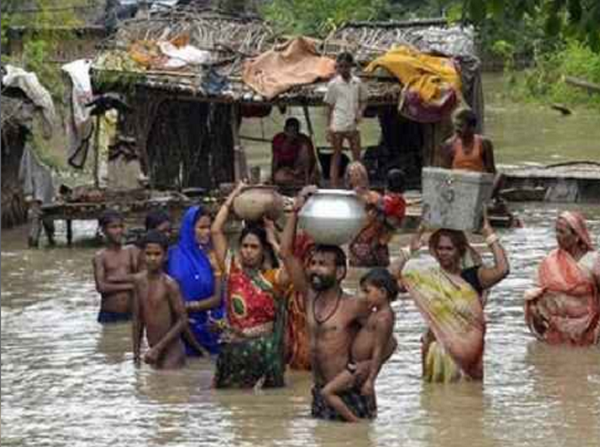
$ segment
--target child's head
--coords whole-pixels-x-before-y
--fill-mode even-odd
[[[162,269],[163,265],[166,260],[169,242],[168,238],[162,233],[156,230],[150,230],[143,239],[142,244],[145,262],[148,271],[154,272]]]
[[[110,243],[121,244],[124,231],[124,220],[122,214],[115,210],[111,209],[107,209],[100,215],[98,222],[103,233]]]
[[[393,168],[388,171],[386,184],[386,188],[388,192],[393,193],[403,193],[405,188],[405,175],[402,170],[397,168]]]
[[[145,219],[145,226],[146,232],[153,230],[163,233],[168,239],[171,235],[172,227],[170,217],[164,210],[153,210],[148,213]]]
[[[399,288],[396,279],[386,268],[377,267],[366,273],[360,280],[360,286],[362,290],[366,295],[369,305],[374,306],[379,306],[387,302],[395,300],[399,292]]]

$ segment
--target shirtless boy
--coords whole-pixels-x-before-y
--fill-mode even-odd
[[[149,349],[144,353],[143,361],[159,369],[172,369],[181,367],[185,365],[185,351],[181,336],[192,337],[188,326],[186,310],[176,281],[163,272],[163,266],[167,256],[168,240],[164,235],[156,231],[150,231],[144,239],[143,248],[146,270],[135,276],[133,312],[133,343],[134,361],[135,365],[140,365],[140,353],[142,337],[145,329]],[[202,351],[206,352],[203,348],[195,346]]]
[[[348,422],[359,422],[359,418],[352,412],[340,397],[339,394],[347,390],[360,387],[361,394],[375,398],[374,384],[381,367],[389,359],[398,344],[393,335],[395,315],[389,303],[396,298],[398,293],[398,286],[395,279],[388,270],[381,268],[375,268],[363,276],[360,281],[361,290],[371,312],[353,342],[350,353],[350,360],[346,368],[324,387],[321,393],[327,403],[333,408]],[[360,367],[369,370],[366,380],[362,380],[355,374]]]
[[[360,328],[360,323],[368,314],[368,308],[364,302],[344,292],[341,285],[347,270],[345,253],[340,247],[328,245],[316,245],[305,271],[303,262],[292,252],[297,223],[297,213],[302,206],[310,190],[306,187],[296,199],[295,212],[289,217],[282,236],[281,255],[288,273],[296,290],[305,297],[310,344],[310,354],[314,385],[312,392],[313,398],[312,409],[313,416],[324,419],[340,419],[341,417],[324,399],[321,393],[323,387],[346,369],[349,359],[350,349]],[[371,418],[375,416],[375,407],[373,397],[360,395],[360,390],[355,388],[345,392],[342,398],[358,418]],[[357,376],[367,376],[369,371],[362,365],[358,365]]]
[[[106,239],[106,248],[97,253],[93,260],[93,264],[96,289],[101,295],[101,304],[98,319],[99,323],[111,323],[131,320],[131,301],[133,286],[133,276],[138,269],[136,251],[133,247],[123,247],[122,243],[124,230],[123,216],[115,210],[106,210],[99,219],[99,225]]]

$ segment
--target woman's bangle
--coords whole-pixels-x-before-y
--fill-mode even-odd
[[[499,241],[500,238],[499,237],[496,233],[493,233],[486,237],[485,242],[488,246],[490,246]]]

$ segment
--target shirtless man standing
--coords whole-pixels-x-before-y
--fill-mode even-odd
[[[369,309],[365,302],[345,293],[341,286],[347,270],[345,253],[340,247],[328,245],[317,245],[305,271],[302,261],[293,254],[293,242],[295,238],[298,212],[304,204],[307,194],[311,192],[309,188],[305,188],[297,198],[294,207],[294,213],[289,217],[282,236],[281,253],[284,264],[296,290],[306,298],[307,320],[311,343],[310,352],[314,384],[313,391],[312,416],[324,419],[340,419],[341,417],[324,399],[321,393],[323,387],[346,369],[350,359],[350,349],[360,328],[360,320],[367,316]],[[372,396],[362,396],[359,389],[354,388],[339,395],[347,406],[358,418],[373,418],[376,413],[375,402]],[[369,372],[367,367],[358,366],[355,374],[366,378]]]
[[[124,230],[123,216],[115,210],[106,210],[99,219],[99,225],[106,239],[106,248],[97,253],[93,260],[93,264],[96,289],[101,295],[101,304],[97,322],[104,323],[113,323],[123,321],[129,321],[131,317],[131,301],[133,286],[133,276],[138,269],[137,253],[134,247],[123,247],[122,242]]]

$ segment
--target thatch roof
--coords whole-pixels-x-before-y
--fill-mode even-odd
[[[131,84],[176,95],[200,97],[209,101],[234,102],[306,104],[320,104],[326,90],[326,81],[294,88],[269,101],[257,94],[242,82],[242,68],[245,60],[259,55],[285,40],[284,36],[277,35],[267,23],[257,18],[233,16],[218,11],[188,7],[179,7],[168,11],[155,12],[146,18],[137,18],[124,22],[116,33],[104,45],[107,51],[100,55],[94,64],[93,75],[96,86],[101,90],[130,88]],[[365,63],[384,53],[395,44],[413,44],[423,51],[440,52],[451,49],[439,44],[447,40],[443,36],[455,36],[454,40],[463,42],[460,51],[448,51],[447,55],[457,55],[473,49],[473,34],[471,30],[448,26],[438,20],[434,22],[416,22],[356,23],[346,25],[321,42],[319,49],[322,54],[334,58],[340,50],[349,50],[356,54],[359,61]],[[210,63],[180,71],[144,70],[132,62],[127,51],[134,42],[153,40],[169,40],[183,35],[189,36],[189,43],[199,49],[209,51],[212,59]],[[397,103],[401,88],[397,81],[379,76],[364,76],[363,80],[368,88],[370,104],[392,104]],[[207,80],[216,76],[227,81],[227,86],[216,92],[206,90]]]

